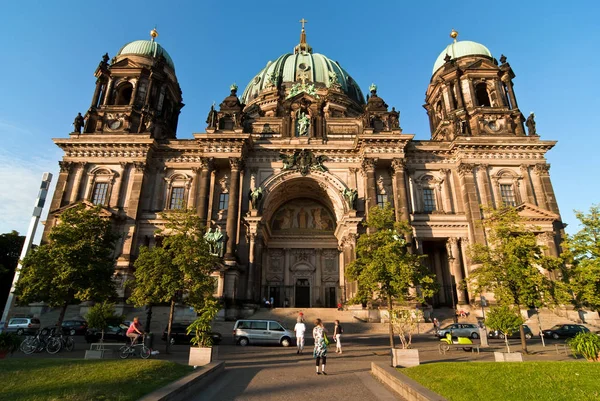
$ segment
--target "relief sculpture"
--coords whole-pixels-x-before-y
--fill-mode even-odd
[[[335,220],[327,208],[320,204],[311,200],[306,199],[304,200],[295,200],[284,205],[276,212],[272,222],[272,230],[300,230],[333,231],[335,228]]]

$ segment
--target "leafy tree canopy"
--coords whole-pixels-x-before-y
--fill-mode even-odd
[[[562,245],[563,251],[561,256],[565,263],[565,268],[563,272],[563,276],[568,285],[576,307],[590,307],[596,310],[600,309],[600,205],[592,205],[588,214],[576,210],[576,216],[580,223],[581,229],[576,234],[566,236]]]
[[[141,247],[139,255],[134,264],[135,270],[135,280],[128,284],[134,286],[130,300],[137,306],[142,306],[153,303],[170,302],[184,296],[186,304],[199,308],[203,306],[207,296],[212,296],[214,289],[214,281],[211,275],[218,261],[214,256],[210,255],[208,245],[203,236],[204,228],[199,217],[193,210],[176,210],[160,216],[165,221],[164,228],[157,231],[161,244],[153,248]]]
[[[487,237],[487,245],[479,244],[473,244],[468,251],[473,263],[479,266],[470,273],[469,278],[471,286],[476,293],[493,292],[499,304],[509,305],[540,306],[564,301],[566,295],[563,285],[559,282],[550,280],[544,271],[555,271],[561,264],[559,259],[544,254],[544,248],[537,243],[536,235],[533,227],[526,227],[514,207],[504,207],[496,210],[492,209],[486,209],[487,218],[483,222]]]
[[[74,301],[102,300],[115,296],[115,289],[113,280],[114,268],[114,245],[118,237],[112,230],[110,220],[102,216],[100,207],[88,208],[83,204],[63,211],[58,224],[49,232],[49,242],[32,250],[22,262],[23,268],[15,291],[20,303],[44,302],[52,306],[62,306],[63,310],[58,323],[62,322],[67,305]]]

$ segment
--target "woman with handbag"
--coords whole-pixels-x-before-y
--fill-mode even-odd
[[[328,375],[325,371],[327,352],[327,348],[329,341],[326,335],[327,331],[323,325],[322,320],[317,318],[314,322],[315,326],[313,330],[314,347],[313,356],[316,360],[316,375],[321,375],[319,374]],[[321,372],[319,372],[319,366],[321,363]]]

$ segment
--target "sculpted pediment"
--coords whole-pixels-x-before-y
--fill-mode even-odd
[[[77,207],[82,203],[86,209],[92,209],[98,207],[88,200],[84,200],[75,202],[49,212],[57,217],[67,210]],[[103,217],[110,218],[112,217],[117,218],[120,216],[103,206],[100,206],[100,215]]]
[[[120,68],[144,68],[145,66],[141,64],[135,62],[127,58],[119,60],[117,63],[111,65],[111,70],[113,71]]]
[[[560,219],[559,215],[547,210],[542,209],[537,206],[530,203],[524,203],[516,207],[518,213],[524,220],[529,221],[543,221],[552,222]]]

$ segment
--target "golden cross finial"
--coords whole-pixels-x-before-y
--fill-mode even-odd
[[[309,22],[303,18],[299,21],[302,25],[302,30],[304,30],[304,27],[305,23]]]

